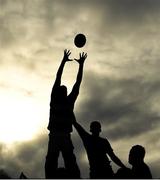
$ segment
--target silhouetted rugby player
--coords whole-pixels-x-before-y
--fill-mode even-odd
[[[73,123],[74,126],[78,132],[82,140],[87,153],[88,158],[90,167],[90,178],[95,178],[93,179],[102,178],[113,178],[114,174],[113,173],[112,168],[110,164],[109,157],[108,159],[107,155],[119,166],[125,168],[125,166],[114,153],[112,148],[108,140],[101,137],[99,135],[101,131],[101,125],[99,122],[95,121],[92,122],[90,126],[90,130],[91,134],[90,134],[84,130],[82,126],[74,120]]]
[[[66,171],[71,175],[67,178],[80,178],[80,173],[76,160],[75,156],[73,152],[74,147],[73,147],[71,139],[70,134],[72,131],[72,122],[75,118],[73,110],[74,108],[74,104],[79,93],[79,90],[82,79],[83,69],[84,62],[88,55],[83,52],[84,53],[80,53],[80,57],[78,60],[74,59],[79,63],[79,69],[78,71],[76,83],[75,83],[71,92],[68,96],[67,93],[67,89],[65,86],[61,86],[61,78],[64,66],[67,61],[71,61],[68,56],[72,53],[69,51],[65,50],[64,52],[64,56],[57,73],[56,79],[52,89],[50,105],[50,115],[49,120],[48,129],[50,132],[49,136],[48,151],[46,158],[45,169],[45,174],[46,178],[56,178],[55,176],[58,166],[58,157],[60,152],[62,152],[62,154],[64,161]]]
[[[145,148],[143,146],[139,145],[136,145],[132,147],[129,154],[129,162],[132,166],[132,170],[131,168],[132,174],[132,178],[135,179],[152,179],[152,176],[149,168],[145,162],[144,163],[145,152]]]

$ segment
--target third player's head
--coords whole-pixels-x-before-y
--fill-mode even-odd
[[[132,165],[137,165],[143,162],[144,161],[145,153],[145,148],[143,146],[139,145],[136,145],[132,147],[129,153],[129,163]]]

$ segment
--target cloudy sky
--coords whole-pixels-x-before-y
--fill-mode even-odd
[[[145,161],[150,167],[154,178],[160,177],[159,169],[160,165],[159,148],[160,150],[160,78],[159,74],[160,60],[160,40],[160,0],[83,0],[79,1],[71,0],[0,0],[0,110],[0,169],[5,170],[11,177],[18,177],[22,170],[28,177],[39,178],[44,177],[44,163],[47,150],[48,134],[47,127],[49,115],[49,109],[50,93],[55,77],[57,69],[63,56],[63,50],[67,48],[72,51],[71,58],[78,58],[79,53],[83,51],[88,53],[88,57],[85,63],[83,80],[78,99],[75,106],[75,111],[77,119],[88,131],[91,120],[98,120],[102,123],[103,129],[102,136],[107,137],[118,157],[129,167],[128,160],[128,154],[131,147],[136,144],[142,144],[146,149],[146,156]],[[88,164],[82,143],[75,129],[72,135],[76,157],[81,170],[82,177],[88,177]],[[78,67],[77,62],[71,62],[66,64],[62,80],[63,84],[67,85],[69,92],[75,80]],[[77,33],[84,33],[87,38],[87,43],[83,48],[79,49],[74,46],[73,39]],[[63,167],[63,162],[60,156],[59,163]],[[112,164],[115,172],[118,167]]]

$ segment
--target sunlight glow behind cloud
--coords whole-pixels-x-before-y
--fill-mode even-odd
[[[1,114],[2,119],[1,117],[0,136],[1,142],[6,143],[12,143],[16,141],[22,141],[31,139],[36,135],[40,128],[43,121],[43,112],[41,108],[38,103],[30,98],[18,95],[15,96],[15,93],[8,93],[10,94],[3,96],[1,93],[1,100],[0,104]]]

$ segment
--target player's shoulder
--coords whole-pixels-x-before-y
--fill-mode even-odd
[[[104,137],[100,137],[100,140],[104,143],[109,143],[109,140],[108,142],[107,138]]]
[[[150,169],[148,165],[144,162],[143,165],[144,168],[146,169]]]

